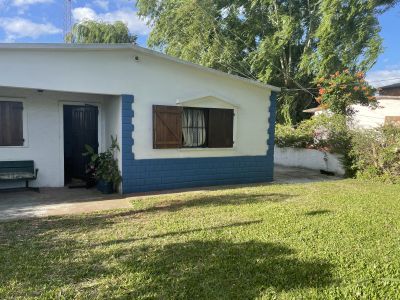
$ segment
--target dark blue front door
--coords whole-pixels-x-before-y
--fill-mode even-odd
[[[73,179],[87,180],[86,169],[89,158],[82,155],[85,151],[85,144],[90,145],[97,153],[98,149],[98,107],[86,105],[85,106],[65,105],[64,108],[64,159],[65,181],[67,184]]]

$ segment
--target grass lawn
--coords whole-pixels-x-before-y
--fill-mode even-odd
[[[197,299],[297,299],[301,298],[340,299],[400,299],[400,186],[350,180],[292,185],[260,185],[146,197],[132,202],[132,209],[87,215],[45,218],[0,223],[0,298],[81,299]]]

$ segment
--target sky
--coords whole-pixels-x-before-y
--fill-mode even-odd
[[[0,42],[35,42],[58,43],[63,42],[64,12],[64,0],[0,0]],[[120,20],[127,24],[131,32],[138,36],[138,44],[145,47],[150,28],[146,25],[146,21],[138,17],[135,10],[135,0],[72,0],[72,15],[74,23],[86,19],[92,19],[113,22]],[[379,17],[383,42],[384,51],[379,57],[376,64],[367,74],[367,78],[374,86],[382,86],[400,81],[400,41],[399,37],[400,23],[400,3]]]

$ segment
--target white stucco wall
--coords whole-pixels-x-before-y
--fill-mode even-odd
[[[400,97],[390,96],[377,96],[378,104],[378,108],[374,109],[358,105],[354,107],[356,111],[354,118],[354,125],[365,128],[372,128],[380,126],[384,124],[386,116],[400,116]]]
[[[292,167],[296,167],[309,169],[316,170],[323,170],[333,172],[338,175],[344,175],[345,172],[341,163],[338,156],[333,154],[312,149],[304,149],[285,147],[286,148],[275,147],[275,156],[274,158],[275,164],[285,166]]]
[[[61,50],[15,50],[0,49],[0,67],[9,70],[6,74],[0,72],[0,85],[7,86],[15,86],[75,92],[118,95],[125,94],[134,95],[134,146],[135,159],[155,158],[196,157],[250,155],[265,155],[267,151],[268,114],[270,90],[256,85],[204,71],[199,69],[135,50]],[[220,107],[226,105],[217,99],[223,99],[235,106],[237,111],[235,122],[235,145],[233,149],[169,150],[152,150],[152,105],[176,105],[177,101],[183,101],[196,98],[202,98],[193,105],[205,107],[209,106]],[[134,60],[135,55],[139,57],[138,61]]]
[[[24,127],[25,145],[22,147],[0,147],[0,160],[34,160],[35,167],[39,169],[38,180],[30,182],[32,186],[49,187],[58,187],[64,185],[63,129],[62,116],[62,104],[75,104],[82,103],[95,105],[99,105],[100,111],[100,121],[99,125],[100,135],[100,149],[104,150],[108,142],[108,138],[110,134],[118,135],[120,130],[117,124],[117,118],[113,112],[118,109],[119,102],[116,97],[113,98],[108,96],[83,94],[51,92],[47,91],[40,93],[35,90],[31,90],[4,88],[0,88],[0,100],[14,100],[24,102]],[[2,183],[0,187],[10,186],[10,184]],[[21,185],[21,183],[16,183],[11,186]],[[107,124],[106,119],[112,120]]]
[[[121,146],[122,127],[121,118],[122,109],[121,104],[121,96],[114,96],[107,98],[103,101],[105,118],[105,147],[107,148],[111,146],[111,136],[117,139],[118,144]],[[116,157],[118,160],[119,169],[122,170],[122,161],[121,156],[122,158],[121,152],[118,152]]]

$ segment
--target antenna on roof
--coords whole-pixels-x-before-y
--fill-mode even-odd
[[[64,25],[63,32],[64,42],[66,43],[68,42],[67,38],[69,33],[71,32],[72,26],[72,0],[64,0]]]

